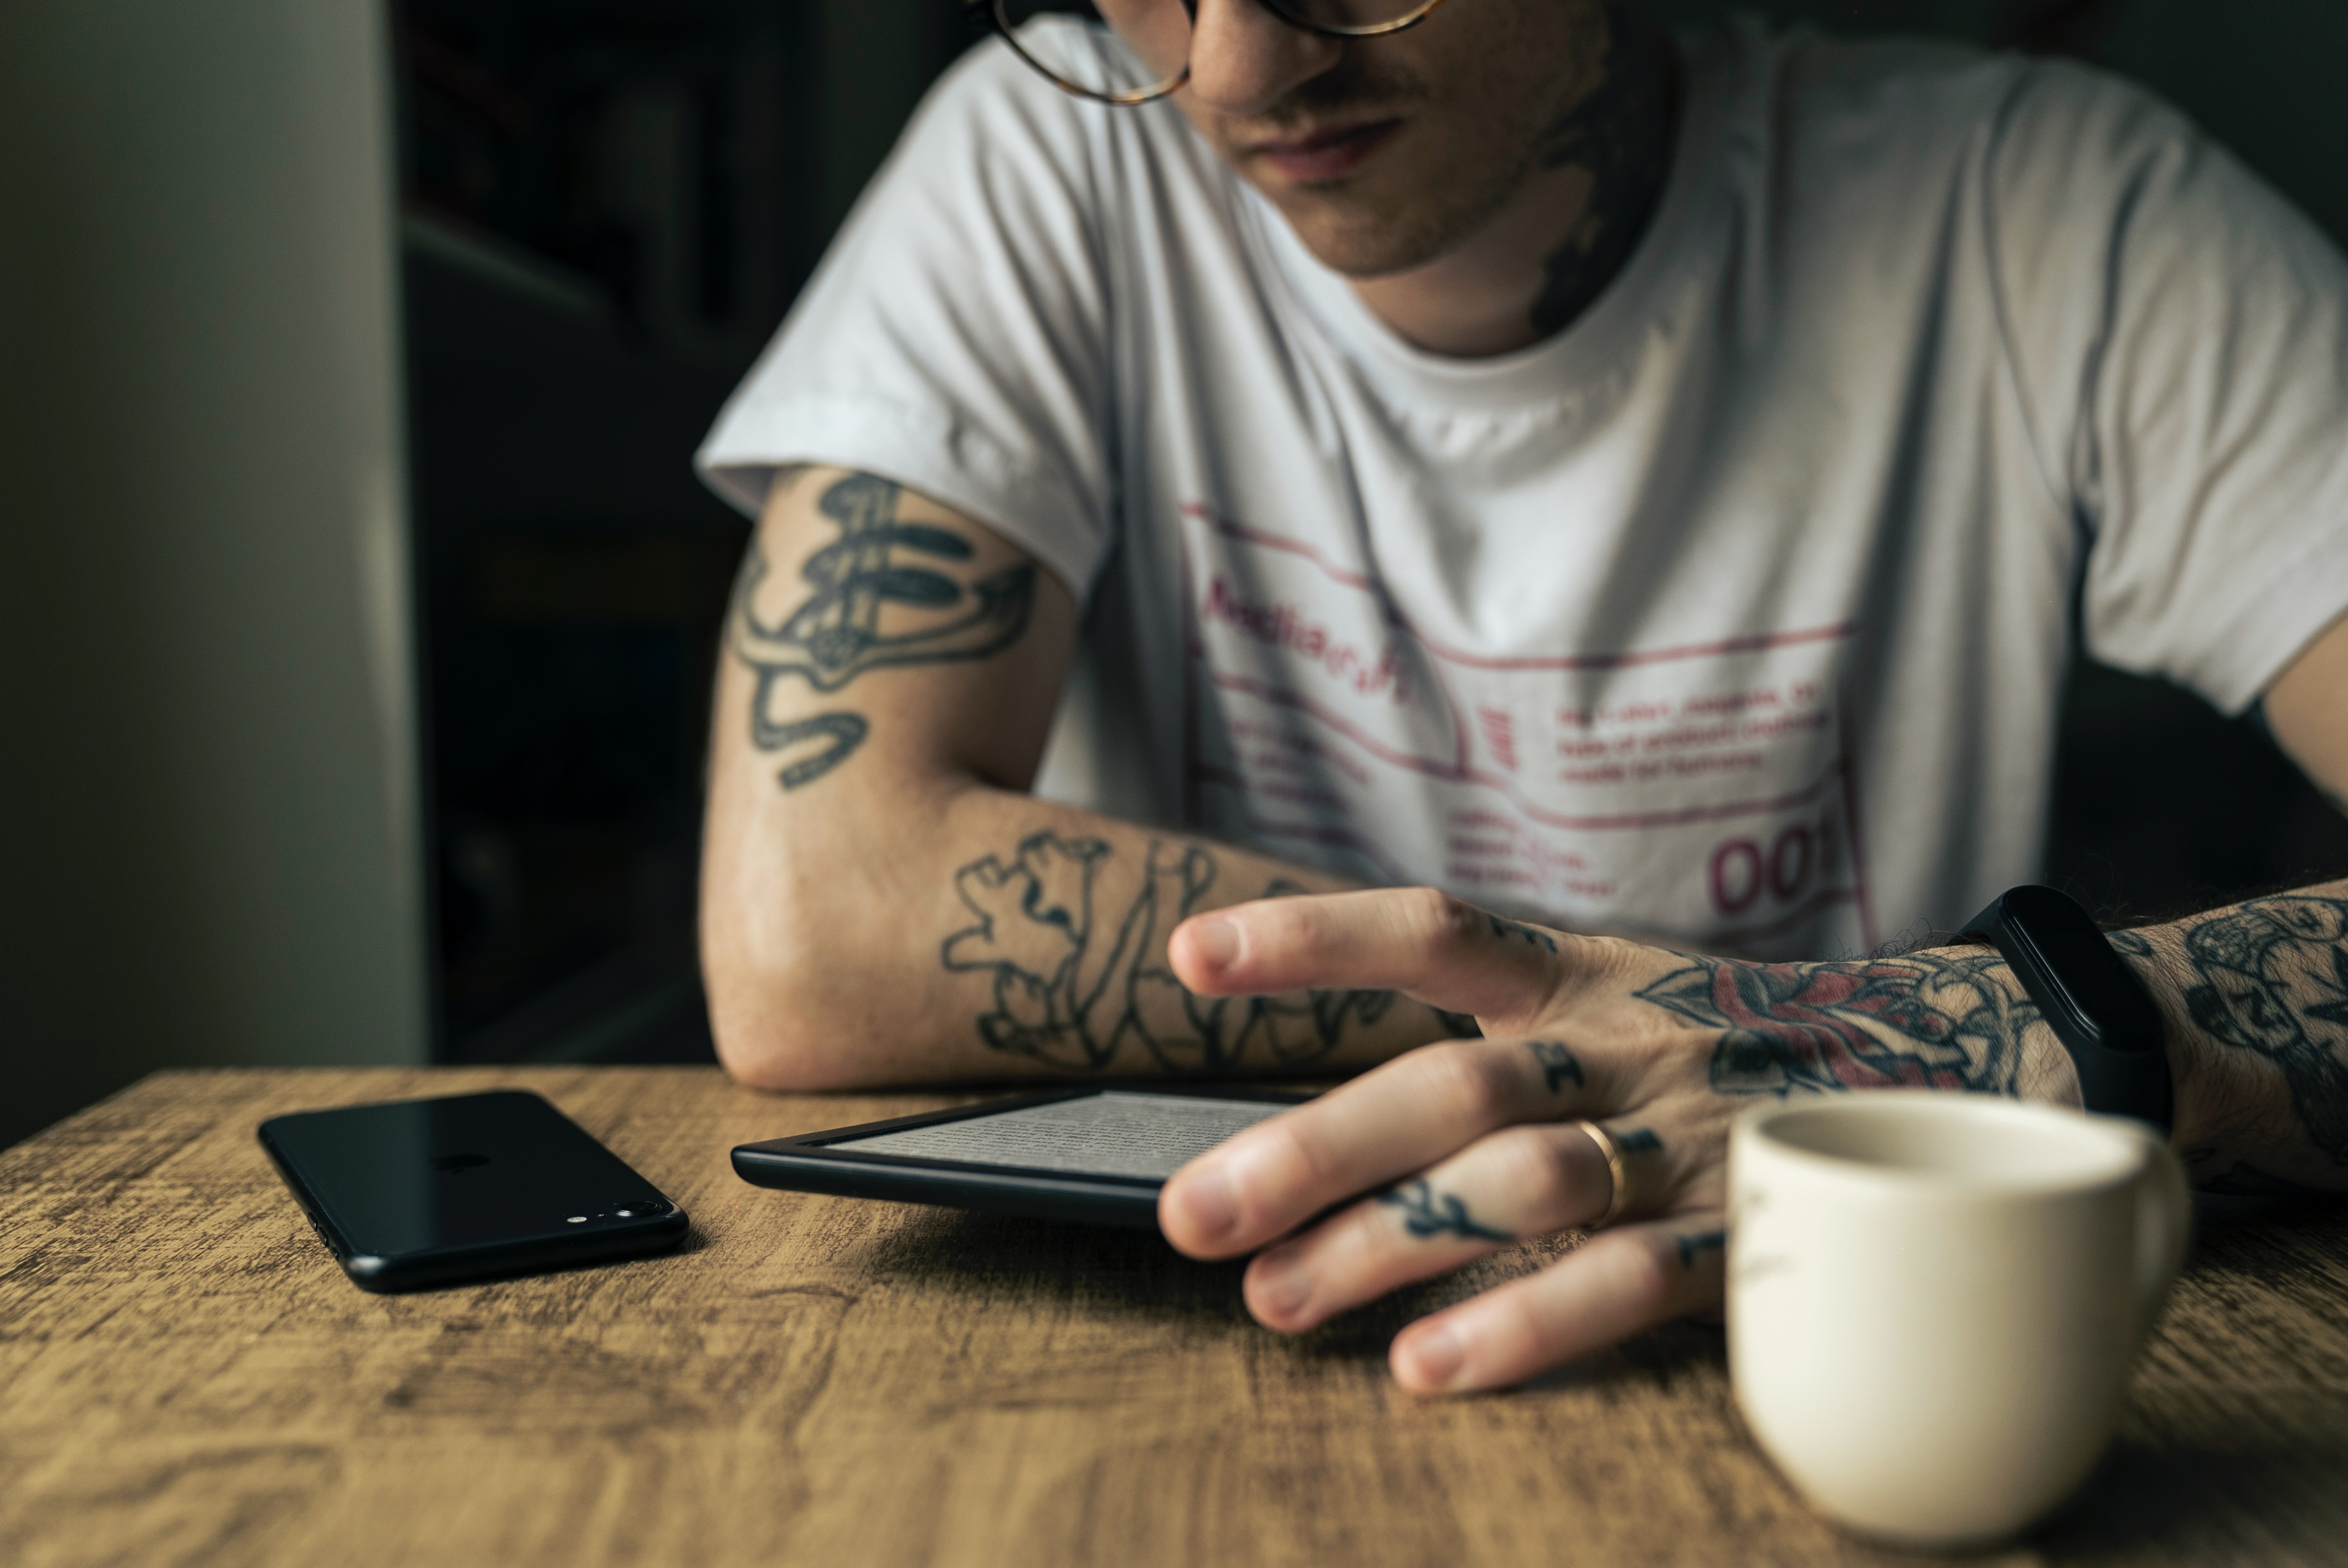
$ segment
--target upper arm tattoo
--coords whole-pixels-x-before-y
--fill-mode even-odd
[[[1107,841],[1045,832],[1023,839],[1011,860],[989,854],[957,871],[956,893],[971,922],[946,937],[940,956],[946,970],[991,974],[994,1006],[976,1019],[977,1032],[989,1048],[1067,1068],[1105,1070],[1131,1040],[1161,1070],[1197,1072],[1226,1071],[1248,1056],[1272,1066],[1315,1061],[1341,1046],[1349,1032],[1378,1022],[1398,1001],[1391,990],[1314,989],[1301,1000],[1273,997],[1202,998],[1186,989],[1164,962],[1165,938],[1194,908],[1220,874],[1217,856],[1204,845],[1151,841],[1139,891],[1120,909],[1095,905],[1100,873],[1117,852]],[[1270,897],[1301,890],[1276,880],[1262,895]]]
[[[778,782],[787,790],[798,788],[817,779],[844,760],[860,746],[869,732],[869,722],[860,714],[850,712],[822,712],[806,720],[786,723],[771,723],[763,712],[764,680],[762,676],[758,698],[754,698],[751,716],[753,743],[764,751],[781,750],[808,740],[828,739],[831,743],[785,765],[778,774]]]
[[[2025,1030],[2041,1017],[2034,1004],[2014,998],[1990,973],[2004,961],[1991,952],[1920,954],[1848,964],[1759,964],[1700,956],[1638,993],[1640,999],[1722,1033],[1709,1062],[1710,1082],[1722,1093],[1752,1094],[1902,1086],[2014,1093]]]
[[[951,527],[899,519],[901,487],[872,476],[854,473],[831,483],[819,502],[819,511],[839,529],[839,539],[815,551],[800,569],[809,592],[778,621],[762,621],[754,599],[771,568],[754,539],[734,592],[729,645],[756,675],[750,708],[751,738],[760,750],[778,751],[812,740],[826,743],[780,770],[783,788],[798,788],[830,771],[861,745],[870,727],[864,714],[844,710],[790,722],[774,722],[768,708],[777,682],[797,676],[817,692],[834,692],[872,669],[977,660],[991,656],[1017,641],[1028,625],[1035,594],[1035,567],[1021,561],[967,583],[951,569],[975,558],[976,546]]]

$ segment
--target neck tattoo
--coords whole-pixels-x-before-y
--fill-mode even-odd
[[[1663,30],[1615,5],[1606,7],[1607,55],[1601,81],[1595,90],[1571,106],[1545,129],[1536,160],[1543,170],[1579,166],[1590,171],[1593,184],[1589,204],[1570,235],[1544,260],[1545,282],[1530,308],[1531,325],[1545,339],[1577,320],[1619,274],[1655,215],[1667,182],[1676,131],[1680,90],[1677,53]]]

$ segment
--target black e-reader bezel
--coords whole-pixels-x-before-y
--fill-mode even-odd
[[[794,1191],[955,1207],[1013,1215],[1155,1231],[1161,1178],[1041,1169],[843,1150],[833,1145],[880,1134],[1008,1112],[1107,1093],[1197,1100],[1207,1099],[1292,1105],[1304,1102],[1310,1095],[1237,1088],[1107,1083],[1014,1095],[954,1108],[736,1146],[730,1156],[737,1176],[755,1184]]]

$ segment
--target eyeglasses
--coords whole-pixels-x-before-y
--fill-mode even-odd
[[[1197,0],[1097,0],[1094,7],[1073,5],[1066,0],[968,0],[973,18],[1001,34],[1022,60],[1069,93],[1112,105],[1133,106],[1166,97],[1187,82]],[[1341,39],[1376,37],[1411,28],[1435,11],[1445,0],[1254,0],[1279,20],[1307,32]],[[1108,28],[1026,30],[1028,23],[1047,13],[1080,13],[1094,8]]]

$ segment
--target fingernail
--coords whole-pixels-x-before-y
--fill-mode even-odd
[[[1251,1293],[1262,1313],[1282,1319],[1292,1317],[1303,1306],[1311,1293],[1312,1283],[1308,1269],[1298,1260],[1269,1253],[1259,1259],[1253,1271]]]
[[[1219,1169],[1210,1165],[1184,1176],[1178,1190],[1178,1200],[1190,1224],[1209,1238],[1220,1237],[1231,1232],[1239,1222],[1236,1194],[1227,1176]]]
[[[1413,1336],[1403,1349],[1419,1384],[1431,1388],[1447,1387],[1459,1374],[1466,1361],[1466,1348],[1450,1329],[1437,1327]]]
[[[1243,947],[1242,935],[1235,920],[1218,915],[1200,917],[1191,922],[1188,940],[1195,957],[1209,967],[1217,969],[1227,968],[1240,958]]]

